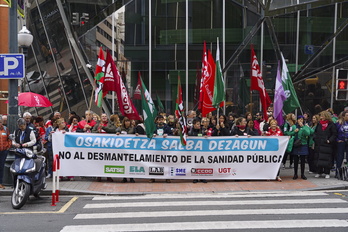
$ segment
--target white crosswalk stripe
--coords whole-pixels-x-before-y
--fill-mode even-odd
[[[74,225],[66,225],[61,232],[118,231],[197,231],[204,230],[208,231],[215,230],[270,229],[288,229],[301,228],[303,232],[308,228],[339,228],[343,231],[348,230],[348,221],[345,216],[348,212],[348,205],[346,199],[323,192],[283,192],[279,193],[272,193],[200,194],[168,194],[133,196],[100,196],[92,198],[93,204],[86,203],[81,212],[74,217]]]

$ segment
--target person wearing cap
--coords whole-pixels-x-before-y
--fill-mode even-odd
[[[294,162],[294,174],[293,178],[294,180],[298,179],[298,168],[299,160],[301,160],[301,178],[305,180],[308,178],[304,175],[306,158],[307,157],[309,153],[308,140],[311,133],[311,132],[310,128],[306,125],[304,123],[304,116],[300,114],[297,118],[296,128],[295,131],[293,149],[291,155],[293,156]]]

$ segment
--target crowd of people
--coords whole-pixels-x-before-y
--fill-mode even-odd
[[[289,142],[283,157],[282,165],[283,169],[289,159],[289,167],[294,169],[293,180],[299,179],[298,167],[300,163],[300,177],[304,180],[308,179],[305,174],[306,162],[310,173],[315,173],[315,177],[321,177],[330,178],[330,170],[335,169],[335,177],[339,178],[339,172],[344,160],[344,153],[348,154],[348,111],[343,111],[337,117],[330,108],[312,116],[308,112],[297,116],[292,113],[285,115],[283,125],[278,125],[277,121],[272,114],[271,106],[267,113],[268,119],[264,121],[262,112],[257,112],[254,116],[249,112],[242,116],[231,113],[227,115],[214,115],[210,113],[204,118],[193,110],[189,111],[187,116],[188,130],[188,136],[261,136],[289,136]],[[142,120],[131,120],[116,114],[109,116],[104,113],[100,115],[88,110],[81,117],[74,112],[70,112],[67,122],[58,111],[50,115],[46,123],[41,116],[32,116],[29,112],[25,112],[20,120],[26,124],[21,131],[35,131],[35,143],[32,134],[24,140],[18,139],[19,144],[30,147],[40,142],[46,149],[48,167],[47,172],[47,178],[51,178],[52,172],[53,155],[52,146],[52,133],[64,133],[68,132],[83,133],[103,133],[145,135],[145,126]],[[178,136],[180,126],[177,118],[173,115],[168,115],[161,113],[155,119],[156,128],[153,136]],[[2,185],[4,168],[7,152],[12,143],[9,137],[10,132],[6,126],[6,114],[0,118],[0,188],[6,188]],[[135,182],[134,178],[123,178],[121,182]],[[75,177],[69,176],[68,180],[73,181]],[[108,176],[107,181],[113,182],[112,178]],[[281,181],[279,173],[276,180]],[[99,176],[96,181],[103,181]],[[192,183],[198,183],[197,178]],[[208,183],[203,178],[202,183]],[[155,178],[148,181],[154,182]],[[172,182],[167,178],[166,182]]]

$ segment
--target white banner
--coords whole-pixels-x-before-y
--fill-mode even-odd
[[[175,179],[275,179],[279,169],[289,138],[285,136],[270,136],[236,137],[232,136],[224,137],[188,137],[187,146],[181,146],[180,137],[170,136],[166,138],[160,137],[149,139],[144,136],[80,133],[68,133],[64,134],[53,133],[53,153],[59,155],[61,164],[60,176],[78,176],[111,177],[123,178],[123,177],[146,178]]]

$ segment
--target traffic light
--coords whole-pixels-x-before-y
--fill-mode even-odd
[[[89,20],[89,13],[82,13],[82,15],[80,19],[80,22],[81,26],[88,22]]]
[[[73,12],[72,15],[72,25],[79,25],[80,23],[79,13],[75,12]]]
[[[336,74],[336,100],[348,100],[348,70],[341,69],[337,69]]]

